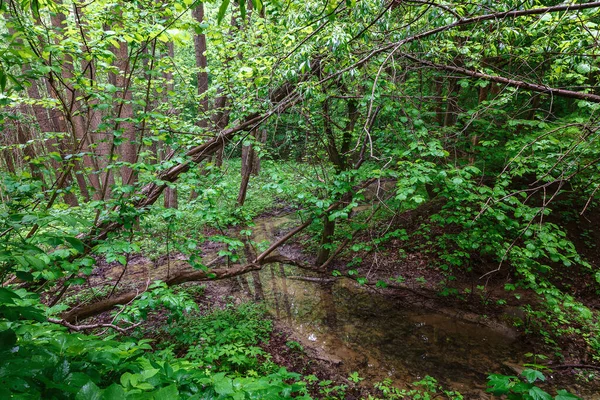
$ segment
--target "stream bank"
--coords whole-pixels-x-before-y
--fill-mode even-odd
[[[372,285],[360,285],[354,280],[342,277],[325,276],[281,264],[270,264],[258,271],[226,280],[206,283],[206,302],[213,305],[230,301],[261,301],[267,306],[276,322],[276,329],[267,348],[278,363],[302,374],[319,374],[319,378],[348,383],[347,378],[354,371],[363,379],[360,386],[366,389],[385,379],[390,379],[398,386],[403,387],[431,375],[447,388],[461,392],[466,398],[475,399],[493,398],[485,392],[486,377],[491,373],[518,375],[523,364],[531,361],[524,355],[530,352],[541,353],[545,350],[509,324],[511,316],[473,311],[473,304],[463,308],[459,303],[437,296],[436,291],[426,287],[410,287],[382,288]],[[171,274],[192,268],[180,254],[152,262],[142,257],[133,258],[121,284],[126,287],[156,279],[163,279]],[[557,388],[564,388],[586,399],[598,399],[600,391],[597,384],[578,382],[570,370],[546,374],[549,379],[544,388],[552,393]],[[253,230],[253,241],[272,240],[284,234],[294,219],[287,214],[259,219]],[[121,269],[105,265],[98,269],[94,278],[98,284],[105,279],[116,280],[121,274]],[[302,257],[298,242],[281,247],[281,254],[295,258]],[[206,260],[212,260],[221,248],[213,243],[207,243],[203,251]],[[518,309],[513,307],[510,313],[518,313]]]

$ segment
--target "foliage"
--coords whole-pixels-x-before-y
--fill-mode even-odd
[[[185,398],[245,398],[290,398],[303,391],[303,384],[289,383],[300,377],[272,364],[260,375],[248,371],[248,367],[257,365],[256,355],[265,354],[258,347],[245,347],[256,343],[257,338],[268,336],[271,326],[256,318],[259,311],[249,306],[241,307],[234,317],[226,311],[195,321],[208,324],[195,333],[207,337],[183,336],[183,343],[192,340],[202,343],[195,354],[190,350],[187,359],[177,358],[169,351],[151,352],[150,340],[127,338],[117,339],[112,335],[104,337],[69,333],[65,328],[45,322],[21,321],[18,316],[45,321],[38,302],[23,293],[0,288],[4,303],[12,305],[3,311],[4,320],[0,329],[0,352],[3,362],[0,372],[2,397],[40,398],[88,398],[108,399],[121,398],[168,399]],[[242,315],[247,319],[246,325],[238,329],[228,325]],[[224,328],[226,334],[222,337],[218,334]],[[263,327],[257,331],[252,329],[259,326]]]
[[[369,396],[367,400],[378,400],[413,399],[417,399],[428,400],[436,398],[442,395],[451,400],[458,400],[463,399],[462,395],[457,392],[444,390],[434,378],[428,376],[422,380],[414,383],[415,389],[400,389],[392,386],[392,381],[389,379],[376,383],[375,388],[382,392],[381,393],[382,397],[377,397]]]
[[[71,333],[46,321],[66,309],[114,291],[69,293],[87,283],[98,265],[117,263],[127,272],[131,257],[142,254],[155,259],[175,253],[211,276],[204,249],[212,244],[224,266],[238,265],[269,245],[255,234],[257,218],[284,207],[308,226],[303,241],[309,254],[352,258],[345,270],[332,272],[369,284],[363,262],[375,254],[394,249],[394,258],[421,257],[444,279],[439,283],[422,276],[413,279],[422,287],[439,284],[443,295],[475,294],[485,306],[493,303],[484,281],[507,276],[506,298],[493,299],[498,306],[527,291],[537,300],[521,302],[527,315],[521,326],[555,348],[567,337],[583,338],[593,360],[600,360],[599,314],[585,302],[600,292],[597,246],[598,237],[593,228],[574,236],[581,223],[600,208],[598,146],[598,63],[592,50],[597,43],[600,9],[593,1],[566,5],[537,1],[465,2],[350,0],[344,2],[180,1],[77,1],[0,0],[0,199],[0,355],[8,361],[0,369],[3,391],[33,397],[119,398],[125,395],[137,398],[307,396],[299,376],[277,368],[258,345],[272,329],[263,311],[247,306],[201,316],[190,295],[160,283],[136,282],[151,290],[114,314],[116,323],[134,323],[166,313],[170,327],[161,327],[175,353],[147,353],[147,342]],[[510,377],[495,375],[493,389],[508,395],[547,398],[534,384],[540,376]],[[392,389],[387,381],[378,385],[385,398],[425,397],[440,386],[428,378],[416,390]],[[247,188],[241,176],[251,150],[262,167],[260,174],[255,167]],[[377,277],[376,288],[405,281],[401,265],[387,277]],[[343,398],[346,386],[320,382],[320,395]],[[480,278],[467,290],[454,288],[453,281]],[[238,198],[247,189],[247,202]]]
[[[550,400],[554,399],[559,400],[575,400],[580,398],[564,390],[558,390],[557,395],[553,397],[545,391],[538,387],[535,383],[537,381],[545,381],[545,377],[543,373],[537,370],[531,369],[526,369],[521,372],[522,377],[493,374],[488,377],[488,387],[487,391],[496,395],[506,395],[508,399],[539,400]]]

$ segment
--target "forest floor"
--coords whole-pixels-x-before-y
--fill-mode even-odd
[[[554,371],[547,374],[549,382],[541,386],[553,392],[552,388],[568,387],[586,398],[595,399],[595,393],[600,393],[599,364],[593,361],[584,342],[577,336],[565,336],[554,346],[545,344],[542,337],[529,331],[527,316],[522,310],[523,306],[537,303],[535,296],[526,290],[516,290],[512,296],[506,296],[505,284],[512,281],[511,270],[503,270],[491,275],[482,282],[479,278],[482,272],[497,267],[490,265],[481,266],[470,273],[454,273],[454,280],[448,285],[448,273],[431,266],[436,264],[432,255],[422,251],[405,251],[406,243],[399,239],[393,239],[379,247],[366,251],[341,253],[330,267],[329,278],[333,269],[346,276],[351,269],[356,270],[356,277],[366,277],[365,290],[392,298],[399,298],[406,304],[417,303],[421,306],[449,316],[480,325],[511,335],[517,335],[520,344],[534,354],[542,354],[549,357],[546,361],[537,362]],[[344,386],[344,399],[362,398],[374,390],[365,383],[359,384],[347,379],[351,372],[343,362],[323,353],[322,349],[305,342],[295,348],[288,343],[297,341],[297,336],[286,322],[276,321],[270,341],[262,345],[275,363],[306,376],[313,375],[320,381],[332,381],[330,388]],[[191,268],[182,254],[174,253],[152,261],[140,255],[130,258],[125,272],[121,265],[100,261],[89,282],[89,287],[74,287],[69,299],[73,303],[102,295],[119,279],[119,290],[129,290],[151,280],[164,279],[168,276]],[[252,301],[252,291],[234,278],[225,281],[203,283],[205,289],[196,299],[203,312],[223,307],[230,302]],[[268,224],[264,229],[273,229],[267,234],[277,237],[283,235],[293,223],[289,208],[281,208],[264,214],[256,220]],[[313,262],[314,249],[307,245],[308,234],[297,238],[282,248],[282,254],[308,263]],[[408,230],[415,229],[428,215],[421,211],[406,214],[389,224],[388,229],[393,229],[395,224]],[[573,223],[569,233],[576,245],[585,247],[596,238],[592,226],[600,221],[589,221],[584,239],[580,238],[581,225]],[[585,297],[589,306],[598,308],[598,297],[588,295],[586,282],[571,279],[571,286]],[[223,245],[205,241],[202,250],[208,260],[223,249]],[[600,256],[596,248],[585,254],[594,265],[599,265]],[[321,398],[324,390],[315,383],[309,386],[315,398]],[[157,315],[148,324],[166,324],[166,315]],[[357,236],[356,242],[370,242],[369,230]],[[440,296],[443,284],[455,289],[449,296]],[[479,390],[465,398],[484,398],[485,394]],[[348,267],[357,256],[363,261],[358,265]],[[374,284],[379,281],[388,281],[386,289]],[[512,373],[519,374],[520,366],[510,366]],[[108,313],[103,313],[98,320],[110,320]],[[198,284],[190,283],[184,286],[192,287]],[[389,284],[389,277],[397,279]],[[483,375],[489,371],[478,371]]]

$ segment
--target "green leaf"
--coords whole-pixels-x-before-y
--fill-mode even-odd
[[[513,376],[509,376],[497,374],[493,374],[488,377],[488,381],[487,385],[490,387],[486,391],[496,394],[503,394],[508,392],[511,384],[511,381],[517,377]]]
[[[524,369],[521,374],[524,376],[529,383],[533,383],[538,380],[543,381],[546,379],[542,372],[536,370],[530,369]]]
[[[4,288],[0,288],[0,303],[10,303],[14,304],[13,298],[14,299],[20,299],[20,297],[15,293],[11,290]]]
[[[154,399],[157,400],[168,400],[175,399],[179,398],[179,393],[177,388],[175,385],[172,385],[159,389],[154,395]]]
[[[220,374],[215,374],[213,378],[214,386],[216,393],[222,395],[228,395],[234,393],[233,384],[232,379],[225,376],[225,373],[218,373]]]
[[[591,70],[591,68],[589,64],[585,63],[581,63],[576,66],[576,68],[577,72],[581,74],[588,74]]]
[[[37,270],[41,271],[41,270],[45,269],[46,265],[47,264],[43,261],[36,257],[25,255],[24,257],[28,264]]]
[[[112,384],[112,385],[105,389],[103,393],[102,398],[104,400],[122,400],[126,399],[126,394],[123,388],[117,384]]]
[[[260,12],[262,10],[263,6],[263,4],[261,0],[252,0],[253,7],[258,11]]]
[[[528,394],[530,395],[533,400],[552,400],[552,396],[548,394],[548,393],[537,387],[532,387],[531,389],[530,387]]]
[[[7,81],[7,77],[4,71],[2,70],[0,70],[0,91],[3,92],[5,91]]]
[[[223,20],[223,16],[224,17],[230,2],[230,0],[223,0],[218,11],[217,18],[218,23],[219,23]]]
[[[240,9],[240,11],[242,19],[243,21],[246,17],[246,4],[245,0],[239,0],[238,2]]]
[[[581,398],[577,396],[570,393],[563,389],[557,391],[557,395],[555,398],[555,400],[581,400]]]
[[[16,343],[17,341],[17,337],[15,333],[12,329],[6,329],[8,330],[0,331],[0,351],[8,350],[12,348]]]
[[[81,240],[74,237],[68,237],[68,236],[63,239],[67,242],[79,253],[84,253],[85,249],[84,244]]]
[[[90,381],[86,384],[85,384],[77,394],[76,397],[77,400],[102,400],[102,390],[91,381]]]
[[[31,273],[23,271],[16,271],[15,274],[18,278],[24,281],[28,282],[32,282],[34,279],[33,275]]]
[[[37,0],[31,0],[30,7],[33,15],[35,19],[39,19],[40,18],[39,7],[39,1]]]

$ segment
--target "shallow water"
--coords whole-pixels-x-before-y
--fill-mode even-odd
[[[342,279],[331,281],[330,277],[308,276],[307,272],[293,267],[271,264],[250,276],[238,278],[247,291],[251,291],[256,300],[263,300],[275,317],[294,331],[295,339],[302,344],[318,351],[317,357],[339,364],[347,373],[357,371],[369,386],[386,378],[391,378],[396,386],[405,386],[428,375],[437,379],[447,389],[458,390],[468,399],[493,399],[485,392],[487,377],[490,373],[518,375],[524,363],[531,362],[525,355],[534,349],[520,341],[516,331],[507,326],[494,323],[479,324],[452,311],[443,313],[426,299],[420,303],[410,303],[406,299],[375,293],[362,287],[352,280]],[[255,241],[272,240],[282,227],[295,221],[291,214],[259,219],[252,232]],[[597,382],[584,384],[572,377],[562,380],[560,387],[587,399],[600,400],[600,386]],[[557,393],[552,380],[542,387],[552,393]]]
[[[297,341],[304,345],[318,349],[320,358],[339,363],[348,371],[356,371],[369,382],[373,383],[388,377],[398,384],[414,382],[427,375],[433,376],[449,388],[466,392],[480,392],[485,388],[486,376],[493,372],[512,373],[508,365],[518,365],[526,351],[508,330],[500,331],[435,312],[419,304],[406,304],[403,300],[367,291],[352,281],[345,279],[324,283],[295,279],[306,273],[293,268],[275,265],[266,268],[248,279],[248,287],[252,288],[255,296],[263,299],[275,317],[293,330]]]

